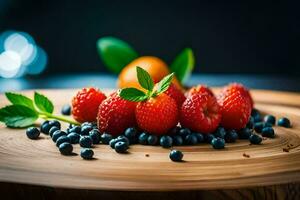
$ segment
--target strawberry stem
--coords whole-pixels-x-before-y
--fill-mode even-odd
[[[79,125],[81,124],[69,118],[64,117],[62,116],[54,115],[49,113],[39,112],[41,118],[48,119],[55,119],[66,122],[72,124]]]

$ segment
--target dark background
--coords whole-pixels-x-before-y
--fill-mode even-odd
[[[207,73],[248,73],[271,74],[300,75],[299,42],[300,25],[299,8],[300,3],[296,1],[238,1],[198,1],[194,0],[150,1],[126,1],[106,0],[92,1],[86,0],[82,1],[52,0],[0,0],[0,32],[10,29],[27,32],[32,35],[39,45],[43,47],[48,54],[49,60],[48,68],[43,74],[87,72],[107,72],[102,63],[96,51],[96,42],[98,38],[109,35],[118,37],[132,44],[141,55],[153,55],[158,56],[170,63],[177,53],[184,47],[193,47],[196,57],[196,72]]]

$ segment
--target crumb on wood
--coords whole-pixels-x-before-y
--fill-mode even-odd
[[[243,157],[250,158],[250,155],[245,153],[243,153]]]
[[[289,149],[287,148],[283,148],[283,152],[289,152]]]
[[[263,140],[267,140],[267,137],[262,137]]]
[[[145,154],[145,157],[149,157],[150,155],[149,154]]]

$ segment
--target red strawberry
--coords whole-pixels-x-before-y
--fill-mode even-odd
[[[245,94],[238,90],[237,90],[233,87],[232,89],[226,88],[228,89],[224,90],[217,96],[218,102],[221,108],[222,119],[221,124],[224,128],[229,129],[234,129],[238,130],[245,127],[247,123],[249,120],[251,112],[251,104],[249,98],[246,97]]]
[[[98,108],[101,103],[106,97],[104,93],[103,93],[99,90],[95,88],[83,88],[82,90],[78,91],[78,93],[73,97],[72,102],[72,114],[75,120],[79,122],[87,122],[85,121],[91,122],[95,122],[97,116]]]
[[[178,108],[175,100],[167,95],[163,93],[155,97],[150,99],[146,101],[138,102],[135,113],[138,126],[143,130],[147,132],[152,134],[159,135],[166,134],[169,130],[177,125],[178,121]]]
[[[221,120],[221,116],[218,103],[215,97],[210,94],[206,92],[204,93],[197,93],[188,96],[188,97],[183,104],[180,111],[180,122],[182,126],[191,129],[192,131],[204,133],[212,133],[218,126]]]
[[[135,102],[128,101],[123,99],[119,96],[118,92],[113,92],[108,98],[103,101],[99,107],[98,115],[97,117],[97,121],[98,127],[101,133],[105,132],[115,136],[115,135],[119,135],[123,133],[124,132],[126,128],[136,126],[135,114],[135,110],[136,104]]]
[[[213,96],[215,95],[213,93],[207,86],[203,85],[197,85],[199,86],[195,86],[190,89],[186,94],[187,98],[189,95],[197,94],[200,94],[207,93]]]
[[[183,102],[184,102],[186,98],[181,90],[177,88],[174,84],[171,83],[169,87],[164,93],[166,94],[175,100],[178,106],[181,106]]]

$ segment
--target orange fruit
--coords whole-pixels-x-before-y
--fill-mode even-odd
[[[150,56],[143,56],[134,60],[122,69],[122,70],[119,75],[118,80],[118,87],[121,88],[133,87],[135,88],[142,89],[138,82],[136,71],[136,67],[138,66],[146,70],[150,75],[154,81],[154,83],[155,83],[159,82],[162,78],[171,73],[166,63],[160,59],[156,57]],[[181,85],[175,76],[174,77],[172,82],[179,88],[182,89]]]

